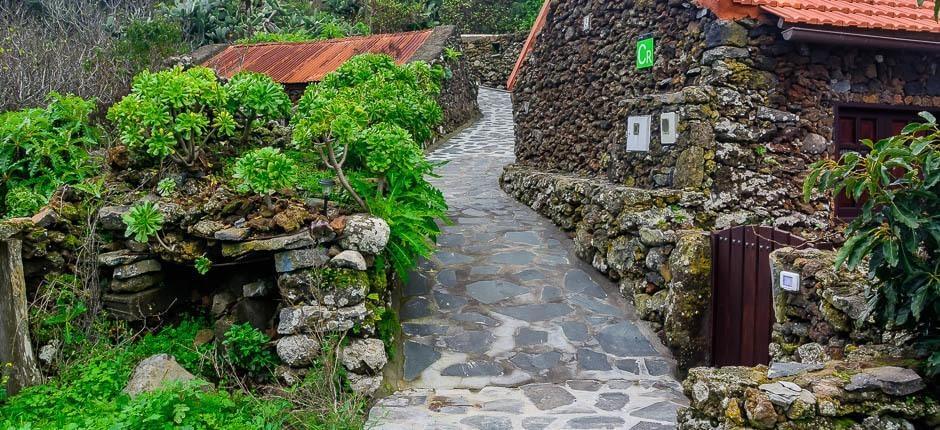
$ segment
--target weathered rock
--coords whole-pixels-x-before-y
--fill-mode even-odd
[[[774,406],[767,395],[756,389],[750,388],[745,391],[745,398],[744,407],[746,414],[748,423],[754,427],[760,429],[772,429],[776,425],[777,419],[777,415]]]
[[[362,302],[370,288],[368,273],[355,270],[327,268],[325,269],[307,269],[281,274],[278,279],[278,287],[283,299],[291,303],[298,303],[304,301],[312,301],[331,308],[351,306]]]
[[[205,219],[200,221],[190,227],[190,231],[196,236],[206,238],[213,238],[215,233],[225,228],[225,224],[218,221]]]
[[[281,310],[277,330],[278,334],[285,335],[304,333],[339,331],[351,329],[354,325],[362,322],[369,313],[364,304],[332,310],[324,306],[313,306],[305,305],[285,308]]]
[[[290,272],[302,269],[314,267],[321,267],[327,263],[330,259],[325,248],[321,247],[306,248],[287,251],[275,254],[274,258],[275,262],[275,268],[278,273]]]
[[[106,206],[99,209],[98,216],[98,223],[104,230],[122,230],[126,227],[122,217],[130,211],[131,207],[129,206]]]
[[[162,269],[160,262],[154,259],[149,259],[119,266],[114,269],[113,276],[116,279],[124,280],[135,277],[154,272],[160,272]]]
[[[109,310],[112,314],[118,318],[130,321],[138,321],[162,314],[168,311],[177,300],[177,298],[169,289],[163,288],[151,288],[139,292],[127,294],[104,294],[103,299],[104,307]]]
[[[302,231],[293,235],[281,236],[265,239],[261,239],[244,242],[228,242],[222,244],[222,255],[228,257],[236,257],[255,252],[270,252],[286,250],[291,250],[312,247],[331,239],[333,237],[318,236],[314,236],[308,231]]]
[[[803,391],[801,387],[791,382],[782,381],[772,383],[759,385],[759,389],[766,394],[771,402],[779,406],[788,407],[799,397],[801,392]]]
[[[810,343],[801,345],[797,348],[796,353],[797,358],[799,359],[801,363],[810,364],[823,364],[831,359],[830,358],[827,353],[825,347],[817,343]]]
[[[110,290],[119,293],[136,293],[158,285],[163,281],[163,274],[159,272],[143,274],[142,275],[127,279],[113,279],[110,284]]]
[[[721,46],[725,46],[746,47],[748,43],[748,32],[746,28],[734,21],[728,20],[715,20],[705,27],[705,48],[711,48]]]
[[[58,222],[61,219],[57,212],[51,208],[47,207],[44,207],[29,219],[38,227],[47,228]]]
[[[363,396],[372,396],[380,388],[383,381],[383,377],[381,374],[372,376],[368,375],[363,375],[355,373],[349,373],[347,376],[352,390],[353,392]]]
[[[359,373],[380,373],[388,361],[384,343],[378,339],[371,338],[369,339],[361,339],[353,341],[350,345],[342,349],[340,353],[340,360],[346,369]]]
[[[300,367],[309,365],[321,353],[321,347],[319,342],[314,336],[301,334],[283,337],[278,340],[276,344],[276,350],[278,355],[284,363],[292,367]]]
[[[772,379],[797,375],[807,372],[819,370],[825,367],[821,364],[786,362],[772,362],[767,373],[768,378]]]
[[[897,396],[904,396],[916,393],[924,389],[925,385],[923,379],[914,371],[910,369],[891,366],[885,366],[874,368],[866,369],[852,376],[850,383],[845,386],[846,391],[865,391],[878,389],[886,394]]]
[[[249,298],[256,298],[267,297],[272,291],[274,287],[273,283],[266,279],[262,279],[242,285],[242,296]]]
[[[231,292],[223,290],[213,295],[212,299],[211,310],[212,315],[216,317],[220,316],[226,313],[231,306],[239,299]]]
[[[213,236],[215,239],[223,241],[230,241],[234,242],[241,241],[247,238],[250,232],[250,228],[240,227],[233,227],[221,229],[215,232]]]
[[[330,260],[330,265],[334,267],[351,269],[363,271],[368,269],[365,259],[360,252],[352,250],[344,250]]]
[[[176,362],[175,358],[167,354],[158,354],[145,359],[138,364],[123,391],[133,398],[142,393],[155,391],[170,382],[184,382],[196,380],[195,376],[190,373]]]
[[[99,254],[98,259],[99,264],[110,267],[129,264],[143,260],[151,257],[150,254],[132,252],[126,249],[121,249],[121,250]]]
[[[345,249],[361,251],[370,254],[379,254],[386,246],[390,233],[390,229],[387,223],[383,219],[362,215],[353,215],[346,218],[346,224],[339,245]]]

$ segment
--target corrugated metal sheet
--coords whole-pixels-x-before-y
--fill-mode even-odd
[[[245,70],[267,74],[281,84],[297,84],[320,81],[325,75],[335,70],[351,57],[364,53],[380,53],[390,55],[399,64],[406,63],[427,40],[433,30],[355,37],[309,42],[283,43],[269,43],[249,45],[232,45],[202,64],[214,69],[219,76],[229,78],[239,71]]]
[[[507,88],[510,92],[512,90],[527,56],[533,48],[537,37],[541,30],[545,25],[550,7],[551,0],[545,0],[538,16],[531,30],[512,71],[507,81]]]

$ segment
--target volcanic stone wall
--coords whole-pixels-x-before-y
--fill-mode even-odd
[[[613,183],[644,188],[687,188],[709,193],[707,209],[717,214],[715,228],[761,222],[808,235],[826,230],[831,224],[829,202],[821,198],[808,204],[801,201],[801,185],[809,164],[831,152],[834,108],[845,103],[888,104],[927,107],[940,107],[940,77],[937,73],[938,56],[908,51],[868,50],[842,46],[806,45],[784,41],[773,20],[746,19],[733,22],[719,20],[709,11],[687,2],[664,0],[563,0],[556,2],[514,89],[514,111],[517,123],[516,157],[519,163],[538,168],[609,179]],[[629,115],[653,115],[650,152],[625,152],[626,124]],[[675,111],[679,114],[679,137],[676,145],[664,146],[659,142],[658,113]],[[636,69],[636,43],[640,35],[653,34],[656,43],[654,68]]]
[[[508,78],[522,49],[528,33],[514,33],[490,35],[462,35],[464,49],[463,54],[473,71],[474,78],[482,85],[494,88],[505,89]]]

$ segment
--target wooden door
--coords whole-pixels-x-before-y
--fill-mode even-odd
[[[787,246],[798,247],[805,246],[804,240],[787,232],[767,226],[738,226],[712,234],[712,274],[713,284],[712,323],[712,356],[714,366],[742,365],[749,366],[769,363],[769,346],[773,321],[772,290],[769,257],[770,251]]]

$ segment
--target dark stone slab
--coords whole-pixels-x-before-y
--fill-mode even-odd
[[[633,412],[631,415],[636,417],[665,422],[671,422],[673,423],[677,421],[677,415],[678,405],[667,401],[659,402],[645,407]]]
[[[821,364],[786,362],[772,362],[768,371],[768,378],[772,379],[797,375],[805,372],[821,370],[824,366]]]
[[[512,430],[512,424],[510,418],[501,416],[496,416],[476,415],[461,419],[460,423],[477,430]]]
[[[541,271],[533,269],[526,269],[516,274],[516,277],[521,281],[525,282],[545,279],[545,274]]]
[[[545,321],[564,316],[572,312],[572,308],[564,304],[556,303],[550,303],[546,304],[533,304],[511,307],[495,308],[496,312],[521,320],[529,322],[540,321]]]
[[[508,282],[500,280],[487,280],[472,283],[466,286],[466,291],[469,296],[482,303],[487,304],[491,304],[526,293],[528,289],[524,287]]]
[[[479,313],[473,312],[466,312],[452,315],[451,318],[456,321],[467,322],[479,325],[490,327],[494,327],[499,325],[499,321],[488,316]]]
[[[652,359],[646,359],[645,362],[648,371],[651,376],[659,376],[668,374],[671,372],[672,366],[668,362],[664,360]]]
[[[625,423],[622,418],[611,416],[585,416],[571,419],[566,424],[565,428],[570,429],[622,429]]]
[[[676,429],[676,425],[670,425],[645,421],[643,421],[630,428],[630,430],[672,430]]]
[[[430,291],[431,283],[426,277],[426,275],[421,273],[411,273],[408,278],[409,278],[403,289],[403,296],[419,296],[428,294]]]
[[[439,252],[435,254],[435,258],[444,266],[450,266],[464,264],[473,261],[473,258],[468,256],[452,252]]]
[[[516,346],[522,346],[542,344],[547,342],[548,333],[544,331],[533,330],[525,327],[519,329],[515,336],[515,340]]]
[[[486,351],[494,338],[491,333],[480,331],[466,331],[466,332],[445,338],[445,342],[448,348],[456,352],[471,353],[482,353]]]
[[[621,410],[629,401],[629,397],[626,393],[611,392],[609,393],[602,393],[598,396],[598,400],[595,404],[595,407],[607,411],[612,411]]]
[[[577,358],[580,368],[586,370],[608,371],[613,369],[612,368],[605,355],[588,349],[583,348],[578,350],[577,354]]]
[[[623,357],[644,356],[655,355],[656,353],[649,341],[642,335],[637,327],[632,323],[629,320],[603,328],[597,335],[597,339],[604,351],[611,354]]]
[[[411,381],[419,377],[422,372],[429,366],[438,360],[441,356],[440,352],[436,351],[433,347],[415,342],[409,341],[404,342],[404,354],[405,358],[404,369],[404,380]]]
[[[457,281],[456,272],[450,269],[446,269],[439,272],[437,277],[437,281],[441,284],[449,288],[457,287]]]
[[[506,412],[515,413],[521,413],[525,405],[525,404],[522,400],[512,399],[502,399],[485,402],[481,408],[484,411]]]
[[[489,261],[494,264],[517,265],[526,265],[531,263],[535,257],[534,253],[527,251],[513,251],[496,254],[490,257]]]
[[[483,276],[494,275],[499,272],[499,266],[487,265],[483,265],[479,266],[475,266],[471,268],[470,273],[471,276]]]
[[[479,361],[470,361],[472,362],[454,364],[443,369],[441,373],[444,376],[468,377],[489,376],[499,376],[504,374],[504,369],[498,364],[493,362]]]
[[[563,296],[561,289],[557,287],[543,287],[541,294],[541,300],[544,302],[552,302],[562,300]]]
[[[619,316],[624,315],[624,311],[605,302],[589,296],[586,296],[580,293],[568,295],[570,302],[594,314],[597,314],[613,316]]]
[[[576,399],[573,395],[560,386],[552,384],[530,384],[521,387],[527,398],[540,410],[548,410],[569,405],[574,403]]]
[[[425,297],[414,297],[403,305],[400,312],[400,315],[403,320],[424,318],[432,314],[430,306],[430,301]]]
[[[531,245],[537,245],[541,243],[541,240],[538,234],[532,231],[522,231],[520,232],[508,232],[504,234],[504,238],[509,241],[513,242],[526,244]]]
[[[617,360],[615,364],[618,369],[635,374],[639,374],[639,367],[638,363],[636,359],[623,359],[621,360]]]
[[[574,269],[567,272],[565,276],[565,289],[569,292],[579,293],[593,297],[600,298],[604,298],[608,296],[601,287],[585,272],[579,269]]]
[[[567,381],[567,385],[574,390],[583,391],[595,392],[599,390],[602,386],[601,382],[594,380],[571,380]]]
[[[538,416],[534,417],[527,417],[522,419],[522,425],[524,430],[544,430],[557,419],[553,417]]]
[[[412,323],[402,323],[403,333],[413,336],[443,335],[447,333],[449,327],[442,325]]]
[[[579,342],[587,340],[589,336],[588,329],[586,325],[582,323],[578,322],[565,322],[561,325],[565,335],[568,339],[572,341]]]
[[[439,309],[447,311],[459,309],[467,304],[468,300],[462,297],[438,291],[434,291],[434,297]]]

